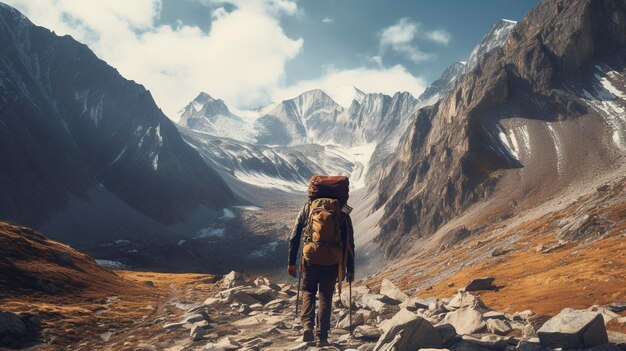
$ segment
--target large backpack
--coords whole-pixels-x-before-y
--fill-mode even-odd
[[[309,188],[309,194],[310,200],[307,221],[304,231],[303,257],[307,262],[319,265],[333,265],[342,262],[342,252],[341,229],[344,220],[342,209],[347,202],[349,189],[349,182],[347,177],[339,176],[312,176]]]

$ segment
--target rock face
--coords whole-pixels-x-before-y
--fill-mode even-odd
[[[374,209],[384,207],[380,233],[376,240],[388,256],[395,256],[408,249],[416,237],[429,237],[445,223],[479,201],[490,198],[499,182],[506,177],[532,188],[536,186],[532,178],[521,174],[522,169],[528,174],[544,174],[546,162],[551,165],[550,174],[577,176],[576,170],[569,171],[567,160],[579,163],[592,162],[615,163],[612,155],[623,153],[622,135],[626,135],[626,127],[617,111],[623,108],[625,93],[615,88],[615,94],[607,95],[608,79],[613,86],[623,86],[626,37],[626,4],[619,0],[576,1],[546,0],[530,11],[527,16],[513,27],[503,47],[492,50],[479,59],[476,67],[459,78],[451,94],[432,106],[422,108],[415,114],[413,123],[400,142],[397,152],[380,178],[379,197]],[[580,147],[580,138],[596,138],[608,147],[606,153],[590,155]],[[583,128],[569,120],[587,117],[595,129]],[[564,128],[554,128],[554,121],[563,121]],[[600,108],[603,103],[615,105],[617,109]],[[549,154],[539,145],[553,145]],[[609,96],[611,102],[601,100],[598,96]],[[555,189],[563,185],[555,181]],[[511,197],[524,195],[513,193]]]
[[[467,286],[463,289],[466,291],[470,291],[491,290],[495,290],[496,287],[492,285],[495,279],[496,278],[489,277],[485,277],[487,278],[481,278],[475,279],[469,282]]]
[[[569,309],[565,309],[556,316],[546,322],[537,332],[542,345],[552,348],[564,348],[575,349],[590,348],[603,345],[609,342],[602,315],[594,312]]]
[[[98,58],[86,47],[68,36],[60,37],[44,28],[36,26],[14,8],[4,5],[0,7],[0,43],[4,49],[0,54],[0,162],[5,166],[0,169],[0,177],[6,180],[0,186],[0,218],[40,228],[50,220],[52,212],[64,209],[73,201],[95,206],[92,199],[105,196],[119,208],[127,208],[156,222],[167,225],[183,221],[201,207],[217,209],[233,203],[233,195],[218,174],[205,163],[197,152],[183,141],[174,125],[159,109],[148,91],[141,85],[125,79],[114,69]],[[115,222],[114,210],[99,208],[99,215],[110,215],[109,221]]]

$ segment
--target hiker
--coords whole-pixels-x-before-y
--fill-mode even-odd
[[[303,341],[308,342],[314,341],[314,334],[313,329],[317,320],[317,347],[329,346],[328,339],[333,296],[336,281],[340,290],[344,278],[351,283],[354,278],[354,248],[353,227],[349,214],[352,209],[347,204],[349,188],[349,182],[347,177],[339,176],[313,176],[308,189],[309,199],[298,216],[289,243],[289,254],[288,273],[295,278],[298,270],[296,264],[301,238],[303,238],[302,255],[300,266],[302,279],[303,303],[301,314],[301,320],[303,327]],[[316,317],[315,308],[316,294],[319,290],[319,310]]]

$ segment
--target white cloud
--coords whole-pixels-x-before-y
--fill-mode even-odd
[[[213,21],[209,32],[205,32],[198,27],[181,24],[175,27],[154,24],[161,12],[161,0],[118,0],[96,1],[74,0],[6,0],[9,4],[15,6],[35,23],[51,29],[62,35],[69,34],[79,41],[85,43],[100,57],[119,70],[125,77],[142,83],[151,91],[157,102],[171,118],[176,118],[176,112],[200,91],[205,91],[235,105],[252,104],[267,100],[284,75],[286,62],[299,53],[304,40],[287,37],[277,20],[284,15],[298,15],[299,11],[295,2],[290,0],[221,0],[203,1],[213,7],[228,3],[235,5],[235,9],[229,12],[220,6],[211,13],[207,6],[207,16],[212,16]]]
[[[403,55],[408,59],[415,63],[419,63],[423,61],[436,58],[436,54],[422,51],[415,43],[416,39],[425,39],[443,45],[447,45],[451,39],[451,35],[444,30],[426,31],[421,29],[421,24],[413,21],[408,18],[401,18],[398,22],[384,29],[380,33],[380,47],[382,52],[389,50],[394,51]]]
[[[324,23],[332,23],[334,22],[334,18],[326,17],[324,17],[321,21]]]
[[[280,101],[294,97],[305,91],[320,88],[328,88],[350,86],[354,86],[367,93],[381,93],[392,95],[398,91],[408,91],[417,97],[422,93],[427,85],[427,82],[423,79],[413,75],[400,65],[397,65],[389,68],[384,68],[372,69],[364,67],[342,70],[337,70],[332,67],[328,68],[323,76],[317,79],[301,81],[291,86],[284,88],[276,88],[273,93],[273,101]]]
[[[448,45],[451,40],[451,34],[444,30],[433,30],[435,31],[425,32],[424,34],[424,38],[439,44],[444,45]]]

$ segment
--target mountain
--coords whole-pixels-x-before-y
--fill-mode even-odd
[[[489,52],[504,45],[509,34],[515,26],[517,22],[505,19],[501,19],[490,27],[489,31],[485,34],[481,40],[473,49],[467,61],[456,62],[447,68],[440,77],[428,86],[418,99],[425,105],[431,105],[450,94],[460,76],[466,72],[474,70],[477,66],[480,60]]]
[[[0,114],[0,219],[46,229],[53,236],[58,235],[72,243],[101,240],[115,236],[145,236],[170,233],[166,226],[183,223],[198,211],[221,212],[222,208],[234,204],[234,196],[221,177],[205,163],[199,153],[183,141],[176,127],[158,108],[149,92],[141,85],[125,79],[86,47],[67,36],[60,37],[44,28],[36,26],[16,10],[6,5],[0,5],[0,14]]]
[[[435,104],[419,110],[382,177],[374,210],[381,209],[380,230],[376,240],[388,256],[395,256],[409,249],[413,243],[430,237],[450,221],[466,225],[457,238],[462,238],[499,218],[507,218],[529,211],[557,195],[582,196],[584,189],[593,189],[612,174],[622,174],[626,130],[625,109],[626,3],[617,0],[575,1],[546,0],[530,11],[524,19],[513,27],[503,47],[492,50],[476,61],[476,67],[460,77],[449,95]],[[492,216],[489,222],[480,222],[488,215]],[[603,177],[596,174],[601,168]]]
[[[410,122],[409,116],[419,103],[409,92],[397,93],[392,96],[381,94],[367,94],[353,87],[341,87],[330,89],[318,89],[305,92],[294,98],[256,110],[239,112],[240,116],[233,115],[222,101],[213,99],[203,93],[181,110],[180,129],[186,140],[204,156],[205,160],[224,176],[233,180],[232,186],[237,187],[236,183],[241,182],[259,187],[279,189],[288,192],[305,190],[307,182],[313,174],[349,174],[354,189],[364,186],[370,163],[378,158],[389,154]],[[388,146],[382,151],[374,152],[380,143]],[[218,111],[211,114],[205,111]]]

